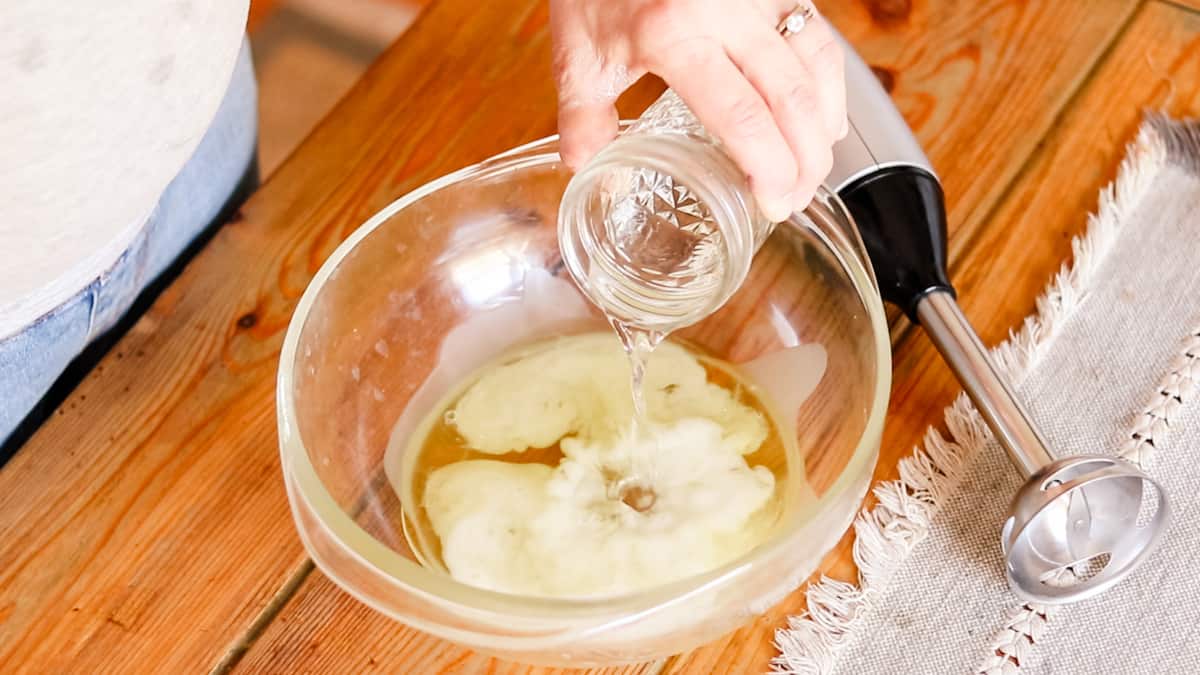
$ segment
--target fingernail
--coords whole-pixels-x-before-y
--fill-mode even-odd
[[[792,213],[796,195],[793,192],[776,199],[767,201],[763,206],[765,216],[773,222],[781,222],[787,219]]]

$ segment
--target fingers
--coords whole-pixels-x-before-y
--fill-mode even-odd
[[[606,144],[616,136],[618,125],[617,113],[612,103],[577,103],[568,98],[564,100],[560,94],[558,114],[558,127],[560,135],[560,154],[564,163],[573,170],[578,170]]]
[[[846,115],[846,85],[844,73],[844,57],[841,46],[831,28],[824,18],[817,14],[799,34],[790,36],[787,40],[818,83],[823,116],[835,139],[842,139],[848,131],[848,121]]]
[[[556,60],[555,64],[558,98],[558,125],[560,136],[560,155],[570,168],[577,170],[615,137],[618,131],[618,114],[614,104],[618,96],[642,75],[643,71],[632,72],[622,65],[602,66],[599,61],[590,56],[580,59],[579,54],[592,54],[593,49],[571,51],[576,56]]]
[[[560,135],[560,154],[564,162],[573,170],[577,170],[599,151],[603,146],[614,138],[618,130],[618,116],[614,105],[615,93],[595,89],[601,78],[598,64],[582,57],[588,50],[573,49],[568,42],[557,52],[554,65],[556,77],[558,100],[558,127]]]
[[[766,102],[793,155],[797,170],[792,208],[798,210],[807,205],[818,187],[828,174],[832,164],[831,145],[842,124],[827,109],[822,90],[823,86],[783,37],[764,24],[748,21],[739,34],[727,47],[734,61]]]
[[[815,17],[797,34],[786,39],[773,28],[779,17],[762,15],[752,12],[741,12],[728,17],[729,31],[725,49],[767,103],[794,156],[798,169],[794,207],[798,210],[805,207],[832,167],[832,145],[848,131],[845,109],[845,87],[840,47],[832,30],[819,16]],[[764,11],[772,11],[769,2]]]
[[[776,221],[805,206],[831,167],[833,142],[846,134],[844,67],[840,47],[831,28],[819,15],[787,40],[774,29],[781,17],[795,7],[794,0],[760,0],[743,3],[710,3],[679,0],[645,3],[638,12],[628,12],[625,3],[591,3],[551,0],[551,26],[555,43],[561,153],[567,165],[577,170],[618,133],[615,97],[646,70],[664,77],[745,173],[763,214]]]
[[[650,70],[658,72],[689,106],[704,127],[721,140],[732,158],[747,175],[752,190],[765,216],[775,221],[784,220],[792,213],[798,174],[795,156],[764,99],[717,43],[706,40],[696,40],[678,45],[667,53],[669,60]]]
[[[558,102],[558,127],[560,135],[560,157],[573,170],[577,170],[617,135],[618,119],[614,104],[616,97],[629,83],[621,81],[628,76],[623,68],[604,70],[596,56],[597,51],[577,7],[558,2],[551,2],[551,26],[554,39],[554,69]]]

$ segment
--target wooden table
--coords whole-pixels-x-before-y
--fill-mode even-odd
[[[437,0],[236,216],[0,474],[0,671],[63,672],[288,672],[521,673],[539,670],[495,661],[390,622],[347,597],[311,566],[292,527],[279,468],[275,429],[273,377],[285,325],[306,283],[336,244],[382,205],[431,178],[554,130],[554,102],[549,67],[546,6],[540,0]],[[945,180],[951,224],[952,273],[966,309],[987,342],[998,341],[1029,312],[1039,291],[1064,260],[1147,105],[1185,116],[1200,110],[1200,1],[829,0],[825,11],[878,71]],[[888,479],[958,389],[923,335],[896,321],[894,389],[877,478]],[[799,591],[747,628],[687,655],[610,672],[761,672],[773,655],[772,632],[805,604]],[[831,577],[853,578],[848,537],[822,567]],[[634,114],[654,96],[655,84],[647,82],[622,101],[623,113]]]

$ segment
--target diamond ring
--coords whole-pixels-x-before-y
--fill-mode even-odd
[[[814,8],[805,2],[800,2],[792,11],[781,20],[777,27],[778,32],[786,38],[799,33],[816,15]]]

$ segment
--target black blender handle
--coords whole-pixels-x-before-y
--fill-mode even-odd
[[[922,297],[939,290],[955,294],[946,273],[946,220],[943,191],[936,177],[921,167],[910,165],[898,165],[876,169],[851,181],[837,192],[855,221],[870,258],[883,299],[900,307],[912,320],[917,321],[916,307]]]

